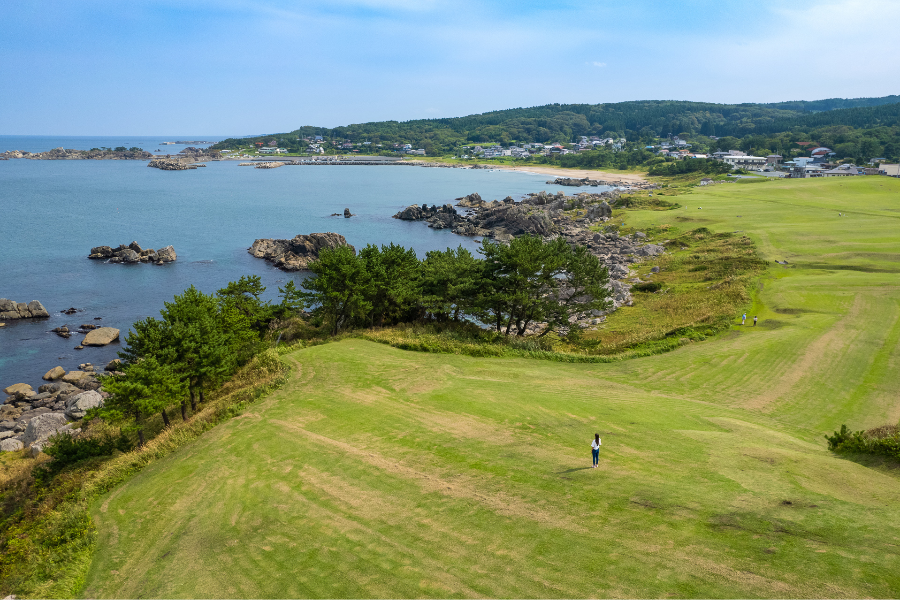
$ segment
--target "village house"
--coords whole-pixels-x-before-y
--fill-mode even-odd
[[[892,164],[882,163],[879,167],[880,172],[885,175],[893,177],[900,177],[900,164]]]
[[[822,171],[822,176],[827,177],[838,177],[855,176],[860,174],[859,171],[855,165],[842,165],[836,168]]]
[[[730,165],[734,168],[757,169],[764,167],[767,163],[766,157],[746,156],[735,156],[726,156],[722,159],[725,163]]]
[[[818,166],[802,164],[804,165],[796,165],[790,167],[790,178],[801,178],[822,177],[822,168]]]

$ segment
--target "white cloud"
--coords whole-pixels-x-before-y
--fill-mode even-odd
[[[605,62],[599,62],[595,61],[593,62],[587,63],[595,67],[605,67],[607,66]]]

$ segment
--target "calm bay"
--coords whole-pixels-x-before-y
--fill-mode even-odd
[[[392,242],[414,248],[418,254],[461,244],[475,251],[476,242],[445,230],[435,231],[422,224],[391,219],[392,214],[413,203],[443,204],[475,191],[488,200],[540,191],[555,192],[566,188],[546,184],[547,176],[503,171],[385,166],[288,166],[271,170],[241,167],[234,161],[210,162],[206,168],[184,171],[162,171],[146,167],[145,161],[43,161],[19,159],[0,162],[0,296],[20,302],[40,300],[51,314],[50,319],[11,321],[0,329],[0,388],[20,381],[37,387],[44,372],[58,364],[70,371],[85,361],[100,365],[115,357],[121,343],[76,351],[81,335],[63,339],[50,332],[51,328],[89,323],[120,328],[123,338],[131,323],[146,316],[157,316],[164,303],[192,284],[208,294],[243,275],[260,275],[271,299],[286,281],[306,277],[301,273],[285,273],[246,253],[256,238],[289,238],[298,234],[332,231],[342,234],[354,247]],[[178,261],[164,266],[110,264],[85,258],[92,246],[126,244],[134,240],[144,248],[174,245]],[[329,216],[346,208],[356,215],[350,219]],[[71,306],[80,310],[73,316],[59,313]],[[8,136],[2,145],[14,145]],[[46,144],[34,150],[50,149]]]

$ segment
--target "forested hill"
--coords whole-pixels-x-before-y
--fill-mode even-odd
[[[600,104],[554,104],[528,108],[517,108],[453,118],[373,122],[330,128],[306,126],[287,133],[239,139],[230,139],[213,146],[220,149],[233,148],[254,141],[276,140],[281,144],[303,137],[319,135],[328,140],[370,141],[374,144],[393,142],[411,143],[433,155],[467,143],[570,142],[583,135],[596,135],[626,137],[629,141],[681,134],[742,138],[751,135],[770,135],[791,131],[809,131],[824,127],[844,126],[852,128],[895,127],[900,125],[900,95],[881,98],[836,99],[786,102],[770,104],[721,104],[683,101],[635,101]]]

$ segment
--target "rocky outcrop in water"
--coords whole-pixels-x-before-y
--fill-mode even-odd
[[[92,248],[88,258],[98,260],[106,260],[110,263],[151,263],[159,265],[177,260],[177,254],[171,245],[165,247],[158,250],[151,249],[142,249],[138,242],[134,241],[128,245],[121,245],[115,248],[108,246],[101,246]]]
[[[189,170],[198,168],[198,165],[195,165],[190,162],[181,159],[157,158],[150,161],[147,166],[150,167],[162,170]]]
[[[312,262],[318,259],[321,250],[347,246],[355,251],[354,247],[348,244],[344,236],[331,232],[325,233],[313,233],[306,235],[298,235],[292,239],[256,239],[248,251],[252,256],[273,262],[277,268],[287,271],[293,271],[306,270]]]
[[[28,303],[20,303],[0,297],[0,321],[33,318],[45,318],[50,316],[47,311],[39,301],[35,300]]]
[[[101,327],[89,331],[80,345],[87,346],[105,346],[118,339],[120,334],[119,329],[108,327]]]

